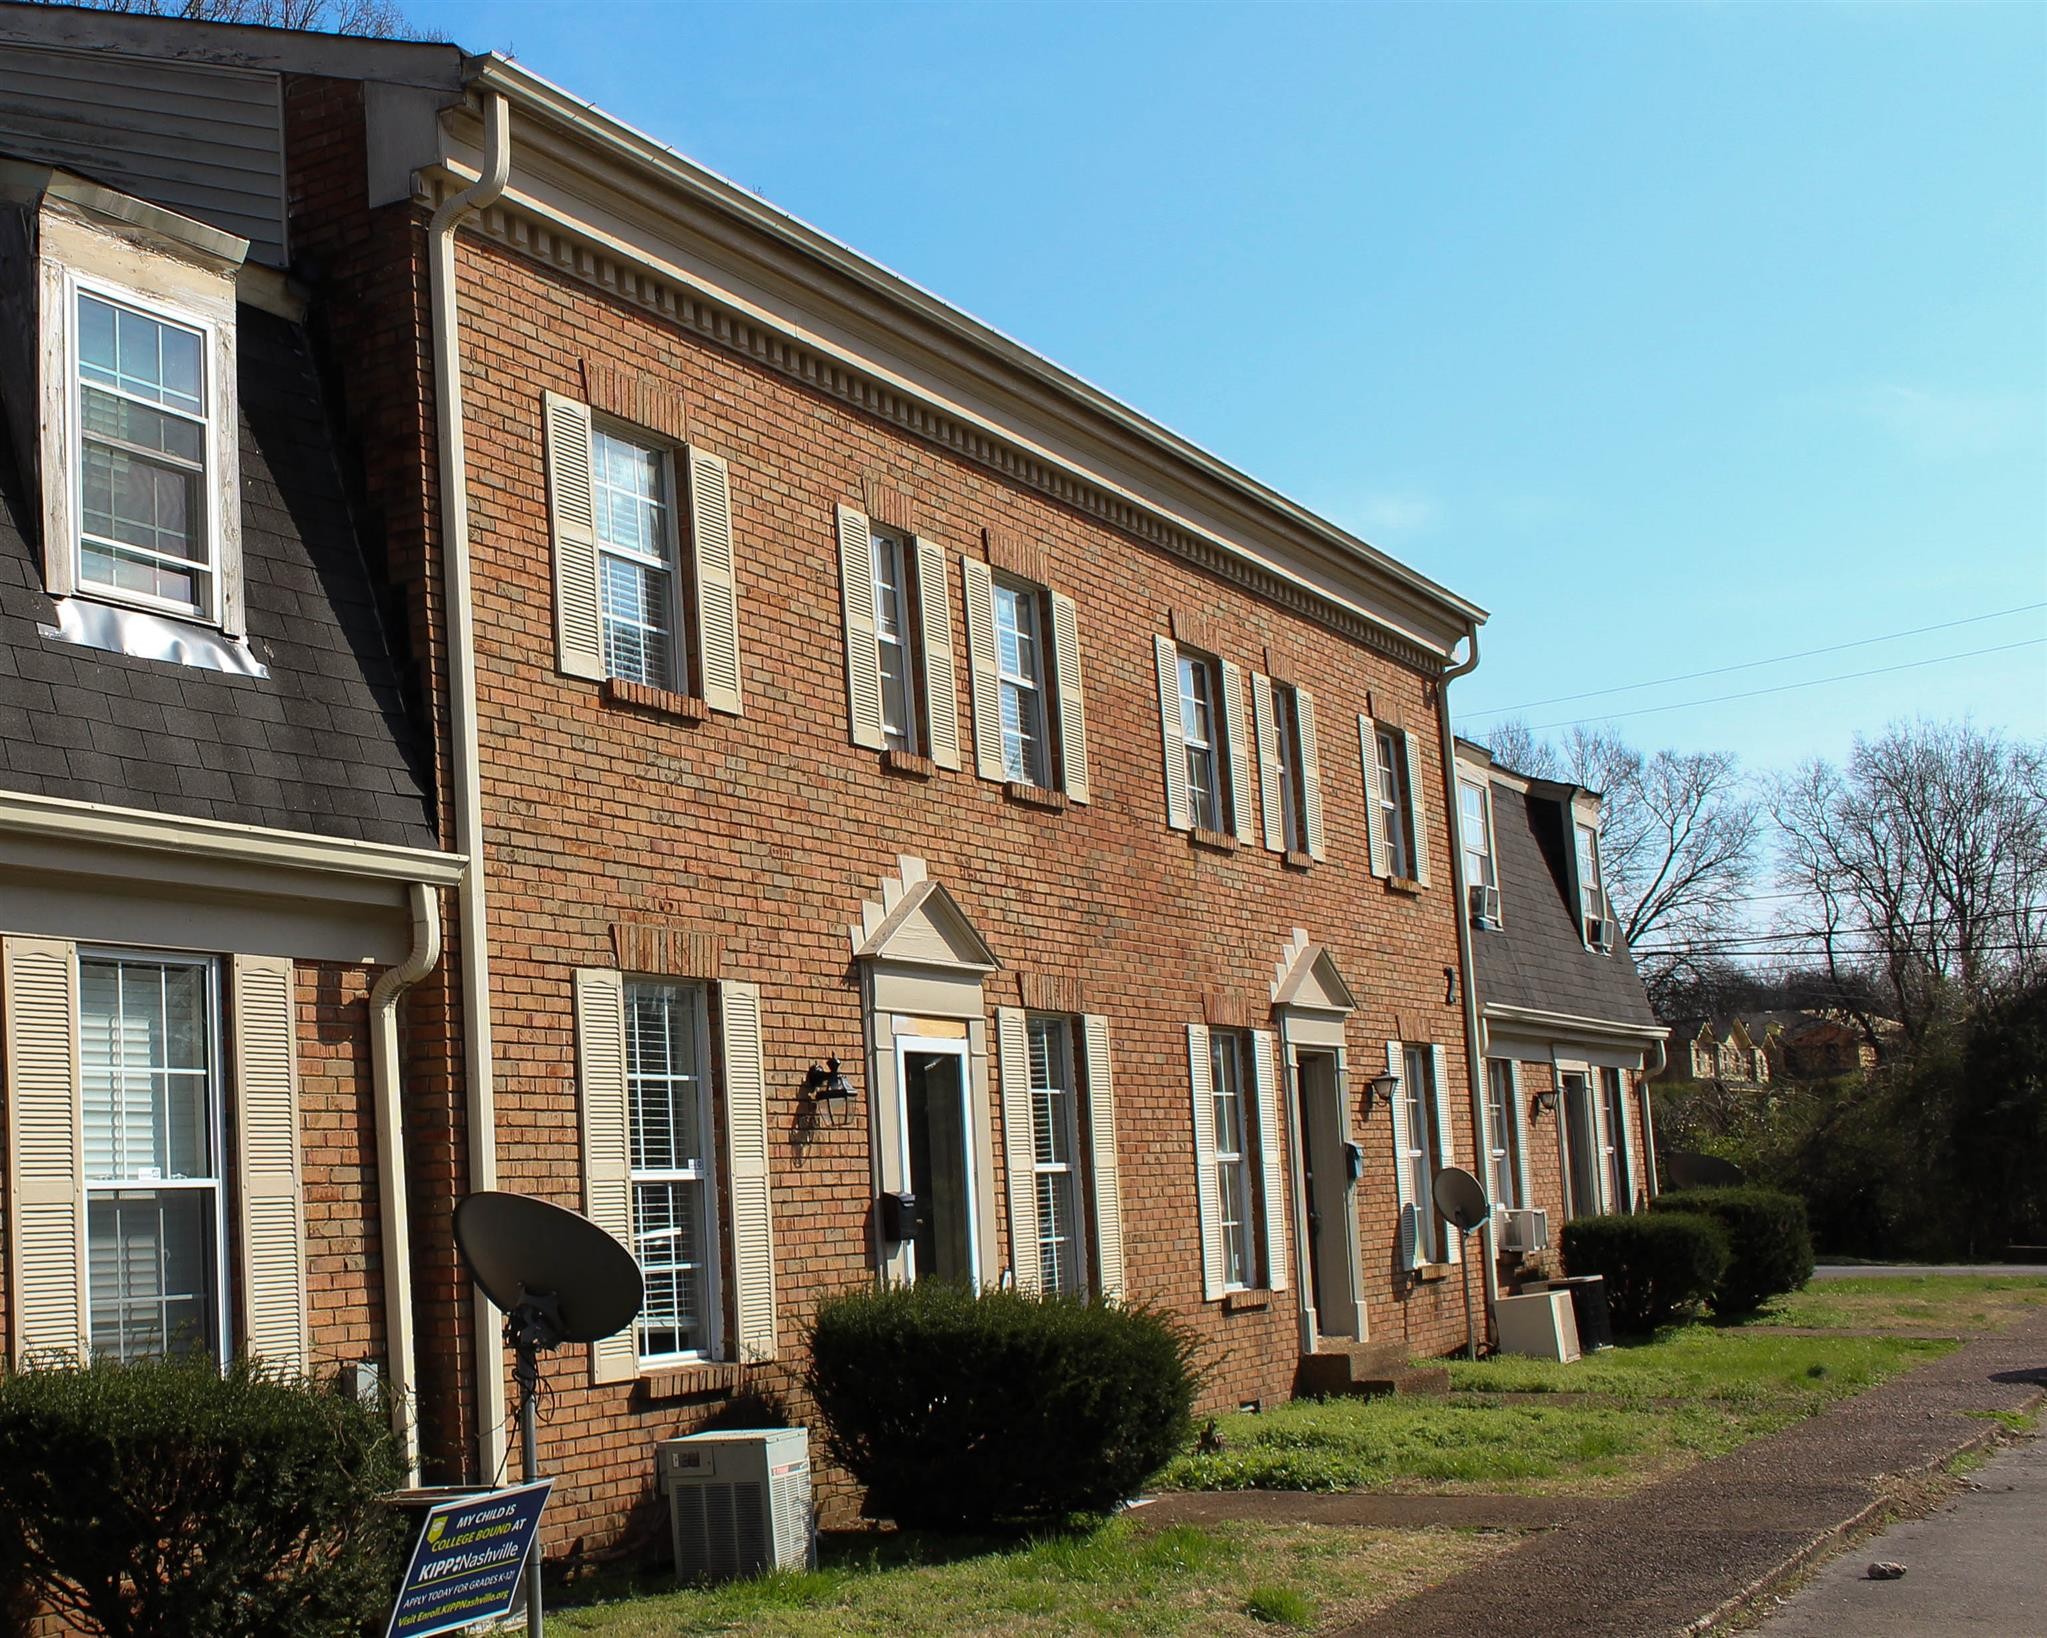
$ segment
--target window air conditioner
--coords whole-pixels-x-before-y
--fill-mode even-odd
[[[1472,918],[1482,926],[1499,927],[1501,918],[1501,894],[1497,887],[1473,883],[1469,889],[1470,911]]]
[[[1611,952],[1616,942],[1617,928],[1614,920],[1607,918],[1591,918],[1588,922],[1588,941],[1594,949],[1603,952]]]
[[[668,1494],[675,1567],[679,1583],[697,1583],[755,1576],[777,1569],[815,1568],[815,1535],[807,1428],[713,1432],[661,1441],[656,1445],[657,1485]]]
[[[1549,1244],[1546,1209],[1509,1209],[1504,1212],[1502,1247],[1506,1251],[1525,1254],[1546,1249]]]

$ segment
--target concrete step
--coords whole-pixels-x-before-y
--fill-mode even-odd
[[[1451,1389],[1448,1370],[1441,1367],[1409,1367],[1383,1377],[1364,1379],[1354,1383],[1350,1392],[1366,1395],[1446,1396]]]
[[[1398,1342],[1324,1342],[1315,1354],[1302,1356],[1298,1361],[1295,1387],[1296,1395],[1314,1397],[1354,1394],[1443,1394],[1448,1392],[1448,1372],[1440,1367],[1410,1366],[1405,1346]]]

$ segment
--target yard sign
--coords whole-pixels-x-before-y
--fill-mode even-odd
[[[480,1493],[437,1504],[429,1512],[402,1581],[386,1638],[431,1638],[509,1615],[553,1480]]]

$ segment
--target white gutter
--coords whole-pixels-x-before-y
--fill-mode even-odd
[[[429,227],[439,485],[456,849],[470,861],[457,890],[469,1159],[469,1189],[492,1190],[497,1183],[487,910],[481,810],[463,415],[454,236],[465,220],[503,196],[511,168],[510,130],[505,97],[491,91],[484,96],[488,172],[436,210]],[[483,1482],[494,1482],[506,1454],[506,1381],[497,1315],[480,1290],[474,1293],[474,1345],[477,1362],[478,1476]]]
[[[1467,631],[1467,658],[1445,669],[1436,688],[1438,721],[1444,760],[1444,782],[1455,924],[1457,932],[1469,1092],[1472,1106],[1476,1170],[1483,1174],[1490,1151],[1487,1117],[1485,1045],[1478,997],[1468,893],[1460,831],[1461,809],[1454,736],[1448,694],[1450,681],[1474,671],[1479,661],[1478,621],[1471,621]],[[1495,1241],[1496,1214],[1490,1214],[1480,1232],[1483,1254],[1483,1284],[1487,1338],[1496,1334],[1496,1305],[1500,1293]]]
[[[381,1242],[384,1270],[388,1392],[393,1426],[404,1446],[409,1486],[419,1483],[419,1444],[416,1405],[417,1384],[401,1078],[399,1068],[398,1002],[402,994],[434,967],[441,954],[441,930],[438,891],[417,881],[409,886],[413,933],[407,958],[383,972],[369,996],[371,1061],[376,1111]]]
[[[1654,1064],[1643,1067],[1642,1104],[1648,1194],[1652,1200],[1661,1192],[1657,1168],[1655,1144],[1652,1083],[1667,1067],[1667,1038],[1659,1036],[1653,1043]]]
[[[1634,1025],[1513,1005],[1496,1003],[1485,1005],[1484,1012],[1488,1018],[1527,1031],[1609,1040],[1615,1043],[1645,1047],[1652,1043],[1661,1044],[1668,1038],[1668,1027],[1661,1025]]]

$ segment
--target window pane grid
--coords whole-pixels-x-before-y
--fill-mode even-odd
[[[911,668],[910,631],[903,542],[877,528],[870,532],[881,684],[884,741],[890,749],[914,753],[917,749],[914,715],[911,708]]]
[[[1246,1089],[1243,1074],[1243,1044],[1237,1033],[1216,1031],[1211,1034],[1211,1065],[1215,1118],[1216,1171],[1225,1256],[1225,1285],[1240,1287],[1249,1285],[1253,1279],[1252,1219],[1249,1158],[1246,1149]]]
[[[1078,1112],[1071,1074],[1070,1025],[1065,1018],[1045,1017],[1027,1021],[1027,1039],[1033,1127],[1034,1185],[1037,1203],[1039,1279],[1044,1290],[1055,1292],[1078,1291],[1085,1286],[1079,1194],[1080,1179],[1076,1161]]]
[[[1282,685],[1274,685],[1274,711],[1278,753],[1281,765],[1281,825],[1284,848],[1292,852],[1305,852],[1307,847],[1302,800],[1303,770],[1298,737],[1298,700],[1294,689]]]
[[[1466,859],[1466,879],[1470,885],[1493,886],[1495,881],[1485,793],[1481,788],[1468,782],[1460,782],[1460,833]]]
[[[1404,749],[1391,731],[1381,730],[1376,733],[1379,780],[1379,797],[1384,831],[1395,874],[1411,879],[1416,873],[1414,854],[1410,846],[1408,811],[1411,794],[1406,787]]]
[[[1214,731],[1214,679],[1208,662],[1201,657],[1182,653],[1178,661],[1182,738],[1185,749],[1187,786],[1192,822],[1201,829],[1220,829],[1220,796],[1217,778],[1218,763]]]
[[[592,431],[592,501],[599,552],[599,573],[606,668],[609,676],[654,687],[675,688],[681,675],[675,619],[675,541],[667,454],[597,425]]]
[[[1011,780],[1043,787],[1049,783],[1047,770],[1042,649],[1037,591],[997,582],[993,593],[1005,772]]]
[[[629,1136],[633,1210],[633,1249],[647,1284],[638,1330],[641,1357],[654,1358],[709,1351],[714,1330],[710,1310],[715,1300],[712,1207],[714,1196],[706,1086],[703,1070],[704,992],[699,986],[629,981],[625,996]]]
[[[1512,1068],[1507,1061],[1495,1059],[1488,1062],[1487,1104],[1492,1172],[1492,1195],[1494,1204],[1511,1208],[1521,1205],[1518,1195],[1518,1173],[1513,1152],[1514,1134],[1511,1122],[1513,1101]]]
[[[1418,1208],[1419,1239],[1426,1262],[1440,1261],[1438,1217],[1434,1204],[1432,1156],[1435,1146],[1433,1114],[1436,1093],[1432,1083],[1431,1053],[1424,1047],[1405,1048],[1400,1091],[1407,1123],[1409,1147],[1403,1161],[1408,1166],[1411,1195]]]

